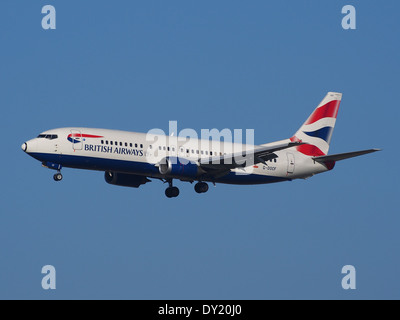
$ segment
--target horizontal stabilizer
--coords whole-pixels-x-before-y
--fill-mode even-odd
[[[358,156],[382,150],[380,149],[369,149],[367,150],[357,151],[345,153],[330,155],[315,157],[311,158],[315,161],[320,162],[318,163],[323,163],[331,161],[338,161]]]

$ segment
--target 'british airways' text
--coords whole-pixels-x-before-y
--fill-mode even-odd
[[[124,155],[142,156],[144,155],[143,150],[134,149],[130,148],[114,147],[110,146],[96,145],[86,144],[85,147],[85,151],[99,152],[106,153],[110,153]]]

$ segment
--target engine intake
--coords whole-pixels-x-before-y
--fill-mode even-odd
[[[152,181],[150,180],[146,178],[148,177],[131,174],[119,173],[109,171],[105,171],[105,179],[107,183],[114,185],[137,188],[141,185]]]
[[[160,162],[159,167],[159,172],[163,175],[179,176],[192,178],[196,177],[199,173],[199,168],[197,164],[190,161],[186,159],[181,159],[177,157],[166,157]]]

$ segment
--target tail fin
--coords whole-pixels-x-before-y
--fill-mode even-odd
[[[329,92],[302,126],[290,140],[293,141],[299,141],[307,143],[296,147],[298,151],[306,155],[315,157],[327,155],[331,138],[335,124],[342,96],[341,93]]]

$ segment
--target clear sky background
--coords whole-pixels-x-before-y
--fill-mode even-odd
[[[400,299],[399,177],[398,152],[399,104],[400,1],[376,1],[224,1],[117,1],[2,0],[0,6],[0,51],[1,161],[2,175],[0,211],[0,299],[7,299]],[[216,185],[205,194],[198,195],[189,183],[176,182],[182,193],[177,199],[167,199],[164,194],[165,186],[158,180],[134,190],[105,184],[103,172],[63,169],[64,179],[60,184],[53,181],[53,172],[22,152],[19,145],[47,129],[69,126],[95,127],[144,132],[154,128],[168,129],[168,120],[177,120],[179,129],[255,129],[255,143],[259,144],[291,137],[329,90],[344,93],[331,145],[330,154],[377,147],[384,151],[338,163],[334,170],[306,180],[255,186]],[[57,30],[47,32],[41,28],[41,8],[48,3],[57,9]],[[347,292],[341,288],[342,266],[354,265],[357,271],[357,290]],[[52,264],[57,269],[57,290],[43,291],[41,267]],[[342,6],[353,4],[357,11],[357,30],[342,30]]]

